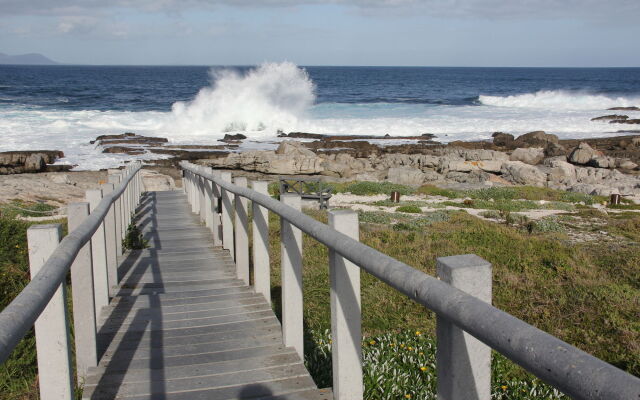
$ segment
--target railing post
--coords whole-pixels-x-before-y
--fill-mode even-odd
[[[37,354],[40,396],[41,400],[66,400],[74,398],[69,331],[68,315],[66,305],[66,291],[64,283],[61,283],[46,307],[35,322],[36,348]],[[61,224],[56,224],[30,226],[27,232],[31,278],[35,277],[60,242],[61,234]]]
[[[212,182],[212,204],[213,222],[212,227],[214,242],[214,246],[222,246],[221,216],[218,212],[221,201],[221,188],[214,182]],[[221,171],[212,170],[212,173],[216,179],[221,179]]]
[[[284,345],[295,349],[301,359],[304,359],[303,330],[303,302],[302,261],[302,235],[301,231],[283,218],[281,218],[281,247],[282,325]],[[296,194],[281,194],[280,198],[283,203],[297,210],[301,210],[301,197]]]
[[[246,285],[250,284],[249,280],[250,276],[249,269],[249,253],[248,230],[248,199],[236,194],[234,197],[235,205],[235,235],[234,239],[235,247],[235,258],[237,278],[243,280]],[[236,177],[233,182],[237,186],[247,188],[247,177]]]
[[[91,243],[89,241],[78,253],[71,267],[72,298],[73,306],[74,332],[77,376],[80,383],[85,379],[88,368],[97,366],[96,319],[95,309]],[[89,215],[89,204],[85,202],[70,203],[68,207],[68,226],[69,232],[73,232]]]
[[[198,183],[199,181],[199,213],[201,222],[206,222],[206,216],[207,218],[206,210],[207,206],[206,197],[206,191],[205,184],[206,186],[206,181],[204,177],[199,176]],[[205,169],[205,167],[199,166],[198,171],[202,173]]]
[[[116,248],[116,259],[123,254],[122,249],[122,240],[123,236],[122,227],[122,198],[120,197],[113,203],[114,211],[115,224]],[[108,177],[109,182],[113,184],[115,187],[119,186],[121,179],[121,174],[113,174]]]
[[[234,232],[231,213],[232,213],[233,206],[230,193],[224,189],[221,188],[222,206],[222,232],[223,248],[230,251],[231,257],[235,262],[234,245]],[[221,175],[221,179],[227,182],[231,182],[232,176],[230,172],[223,172]]]
[[[129,225],[129,221],[131,210],[130,211],[129,192],[128,184],[121,195],[123,203],[123,237],[126,237],[127,229]],[[124,170],[122,180],[126,180],[128,177],[130,172],[128,167],[125,167]]]
[[[439,400],[488,400],[491,396],[491,349],[480,341],[456,326],[444,318],[437,316],[436,332],[437,336],[437,394]],[[437,258],[437,274],[440,279],[454,287],[474,296],[487,303],[491,303],[492,293],[492,279],[491,264],[476,255],[471,254]]]
[[[333,377],[333,390],[335,400],[362,400],[363,395],[362,355],[361,348],[361,307],[360,284],[360,270],[357,266],[329,248],[329,257],[331,296],[332,355]],[[359,240],[359,224],[357,212],[350,210],[329,211],[329,226],[355,240]]]
[[[252,247],[254,278],[254,289],[256,293],[262,294],[268,303],[271,304],[270,276],[269,242],[268,209],[252,201],[252,212],[253,216],[252,223],[252,231],[253,243]],[[264,181],[252,181],[252,189],[261,194],[268,195],[268,183]]]
[[[114,205],[112,203],[104,220],[107,267],[107,273],[109,289],[109,295],[112,297],[116,293],[118,282],[116,244],[116,227]],[[111,183],[106,183],[101,186],[103,192],[103,196],[111,193],[114,189],[114,185]]]
[[[103,221],[91,238],[94,285],[96,315],[99,315],[102,307],[107,306],[109,301],[108,279],[107,270],[106,246],[105,237],[105,225]],[[95,209],[102,199],[102,189],[86,190],[86,199],[90,206],[91,212]]]
[[[208,179],[204,179],[205,197],[204,195],[205,203],[205,225],[213,232],[214,209],[213,208],[214,201],[213,194],[213,183]],[[203,172],[210,173],[212,169],[203,167]]]

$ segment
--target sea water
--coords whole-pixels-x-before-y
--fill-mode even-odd
[[[165,137],[175,144],[212,144],[228,133],[242,132],[255,142],[247,142],[246,148],[268,147],[279,131],[298,131],[339,135],[350,134],[405,136],[432,133],[441,143],[456,140],[488,140],[495,130],[519,135],[534,130],[542,130],[567,138],[621,135],[618,130],[630,130],[635,126],[590,121],[594,117],[613,113],[606,108],[621,106],[640,106],[640,68],[483,68],[399,67],[300,67],[284,61],[248,67],[42,66],[0,66],[0,151],[35,149],[60,149],[67,155],[61,162],[78,165],[77,169],[95,169],[118,165],[136,156],[105,154],[88,142],[100,134],[117,134],[126,132]],[[634,118],[640,118],[640,111],[618,112]]]

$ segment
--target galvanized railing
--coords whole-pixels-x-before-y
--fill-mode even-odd
[[[300,212],[301,202],[298,195],[281,195],[280,202],[268,196],[266,182],[256,181],[247,189],[247,178],[237,177],[231,182],[231,174],[183,162],[183,186],[192,208],[213,232],[214,244],[229,250],[237,265],[237,276],[270,301],[270,285],[268,239],[268,210],[279,215],[281,223],[282,327],[285,345],[295,348],[299,355],[303,357],[302,235],[302,231],[329,248],[330,263],[333,376],[333,389],[336,400],[361,399],[363,395],[361,349],[360,268],[437,314],[437,349],[438,399],[490,399],[490,372],[491,348],[501,353],[554,387],[575,399],[640,400],[640,379],[578,349],[496,308],[491,305],[491,264],[475,255],[467,255],[438,258],[437,265],[439,280],[358,242],[358,214],[351,211],[330,211],[328,227]],[[252,254],[254,280],[249,282],[248,199],[252,202],[253,220]]]
[[[35,225],[27,230],[30,268],[32,280],[10,304],[0,313],[0,363],[4,362],[31,327],[35,325],[39,385],[41,399],[69,400],[74,398],[73,372],[65,284],[67,273],[71,271],[72,298],[74,326],[74,340],[78,380],[81,384],[88,369],[97,365],[98,361],[96,342],[97,322],[96,316],[102,307],[107,305],[117,286],[117,257],[123,254],[122,240],[125,236],[142,191],[142,183],[139,172],[141,166],[139,162],[128,166],[120,173],[109,175],[109,181],[98,189],[86,191],[86,202],[71,203],[68,207],[68,222],[69,234],[61,240],[61,224]]]

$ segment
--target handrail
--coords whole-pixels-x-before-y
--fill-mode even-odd
[[[541,379],[575,399],[640,399],[640,379],[617,368],[521,320],[435,278],[413,268],[351,238],[280,202],[253,190],[235,185],[186,162],[181,162],[182,168],[221,187],[225,190],[253,201],[270,210],[329,248],[410,298],[433,311],[523,367]]]
[[[142,165],[136,165],[115,190],[105,196],[87,218],[74,230],[63,239],[41,269],[31,281],[0,314],[0,364],[5,361],[19,342],[34,324],[51,299],[56,290],[64,280],[77,254],[91,238],[105,218],[111,206],[122,194],[140,169]]]

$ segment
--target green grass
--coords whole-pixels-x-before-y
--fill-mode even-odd
[[[423,185],[416,190],[416,194],[422,194],[430,196],[440,196],[450,198],[457,198],[464,197],[464,192],[448,189],[440,188],[436,186],[432,185]]]
[[[470,190],[463,193],[467,196],[474,199],[489,200],[489,199],[498,200],[515,200],[519,199],[524,200],[538,201],[542,200],[569,203],[583,203],[589,205],[607,200],[605,196],[594,196],[575,192],[571,192],[546,188],[527,186],[514,186],[512,187],[494,187],[476,190]]]
[[[0,219],[0,310],[4,309],[20,292],[30,281],[26,232],[29,227],[35,223],[18,220],[13,217],[17,214],[8,217],[5,213]],[[0,399],[9,400],[36,399],[37,397],[35,338],[32,330],[21,340],[11,355],[0,367]],[[66,225],[64,220],[48,221],[47,223],[58,222],[63,224],[63,234],[66,234]]]
[[[539,328],[635,375],[640,375],[640,322],[636,316],[640,306],[640,252],[637,244],[611,243],[568,244],[561,232],[550,231],[529,233],[525,229],[481,220],[463,212],[430,213],[431,223],[415,222],[427,215],[402,219],[393,214],[361,212],[361,229],[360,238],[362,242],[433,276],[437,257],[474,253],[493,263],[493,303],[499,308]],[[363,334],[367,337],[376,337],[402,331],[420,330],[430,337],[435,333],[435,315],[367,273],[362,273],[361,280],[363,320]],[[304,317],[308,340],[320,340],[314,332],[324,332],[330,328],[330,301],[328,274],[328,252],[324,246],[305,236],[304,241]],[[271,216],[271,250],[273,299],[277,312],[280,292],[279,257],[279,225],[276,218]],[[531,385],[534,379],[511,362],[505,361],[500,367],[509,387],[517,386],[519,381]],[[617,229],[631,236],[637,233],[640,220],[629,224],[620,219]],[[313,217],[326,222],[326,212],[310,212]],[[400,229],[387,229],[392,224],[406,224]]]
[[[9,218],[15,218],[16,216],[29,217],[39,217],[51,215],[51,212],[59,208],[58,207],[45,203],[35,202],[26,202],[15,200],[9,203],[0,204],[0,215]]]

